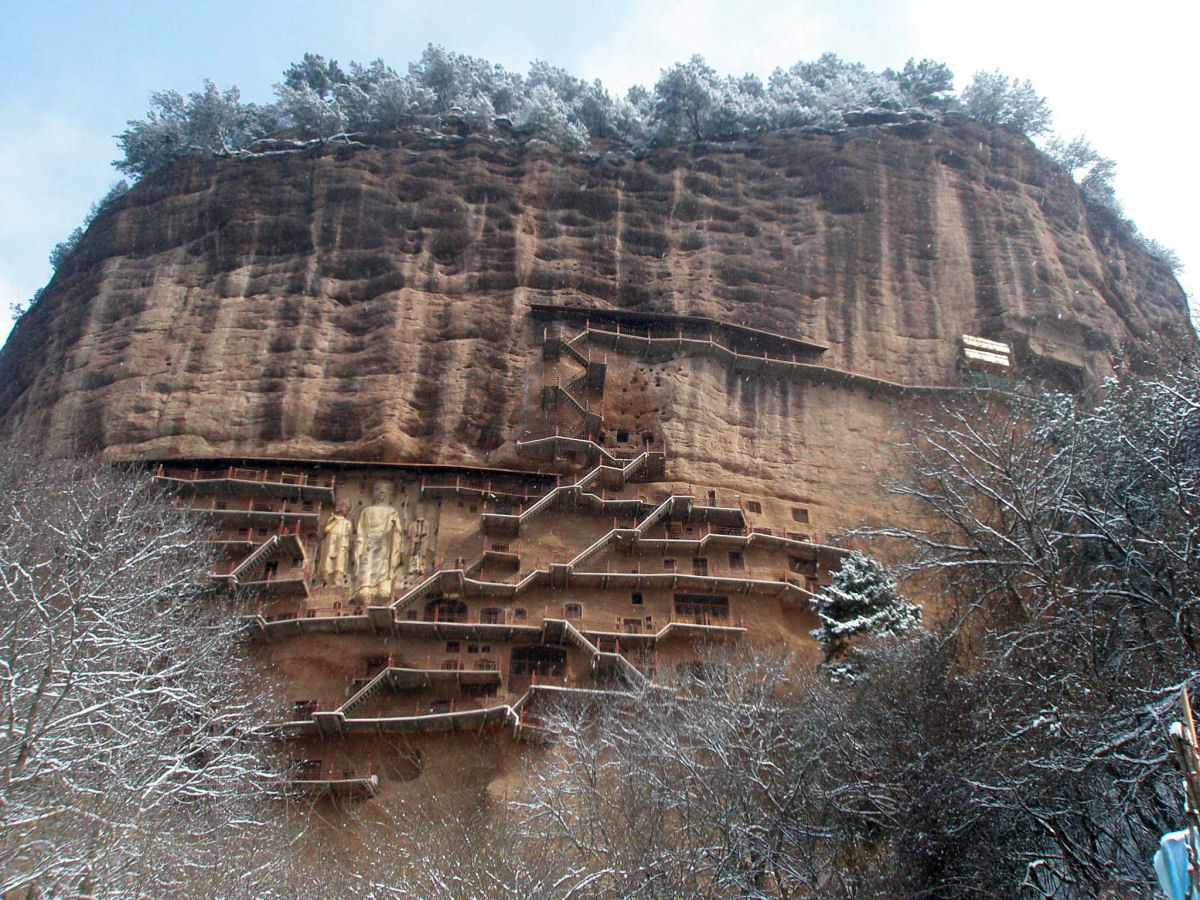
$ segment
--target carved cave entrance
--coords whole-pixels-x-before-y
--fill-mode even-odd
[[[567,654],[564,648],[542,645],[534,645],[515,648],[512,652],[510,662],[508,684],[510,692],[523,693],[528,688],[535,678],[552,678],[560,681],[565,675]]]
[[[467,605],[460,600],[449,598],[439,598],[427,603],[424,612],[424,620],[431,622],[452,622],[461,623],[467,621]]]
[[[674,620],[696,624],[727,624],[729,620],[729,601],[727,597],[704,595],[676,594],[674,598]]]

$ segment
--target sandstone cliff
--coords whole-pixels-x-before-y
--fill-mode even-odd
[[[429,137],[422,145],[238,160],[184,160],[146,179],[96,222],[0,353],[0,431],[24,433],[54,452],[101,449],[111,458],[276,456],[497,465],[510,463],[509,444],[537,411],[541,326],[527,316],[531,303],[569,304],[701,315],[827,344],[821,363],[908,384],[958,384],[959,335],[967,332],[1010,342],[1019,364],[1084,382],[1106,373],[1113,355],[1129,343],[1144,347],[1187,329],[1186,301],[1167,269],[1146,255],[1121,223],[1086,208],[1075,186],[1021,136],[953,116],[945,123],[920,122],[772,134],[751,142],[666,148],[635,158],[613,153],[578,159],[551,150]],[[806,400],[785,386],[733,379],[706,361],[693,379],[656,378],[647,401],[666,413],[662,428],[678,457],[695,461],[672,475],[687,479],[709,468],[758,470],[767,481],[801,424],[790,419]],[[748,438],[717,451],[710,440],[763,424],[768,448]],[[816,430],[831,413],[809,410]],[[827,464],[845,449],[834,440]],[[611,415],[629,411],[610,398]]]

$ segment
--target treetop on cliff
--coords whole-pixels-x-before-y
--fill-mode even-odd
[[[611,94],[599,80],[588,82],[542,60],[533,61],[526,75],[507,71],[500,65],[430,44],[403,75],[379,59],[343,66],[312,52],[285,68],[272,103],[244,103],[236,85],[223,90],[206,78],[202,90],[185,95],[173,90],[154,92],[145,118],[132,120],[116,138],[124,156],[113,165],[136,180],[182,157],[207,155],[244,157],[293,151],[328,141],[354,141],[414,128],[439,130],[447,123],[485,137],[547,142],[572,152],[585,151],[594,139],[635,149],[687,141],[736,139],[776,129],[799,127],[843,128],[850,114],[872,109],[925,112],[956,110],[993,126],[1019,130],[1031,137],[1048,134],[1052,112],[1030,82],[980,70],[956,98],[953,73],[943,62],[909,59],[902,69],[876,72],[827,52],[815,60],[774,69],[765,83],[756,74],[720,75],[698,54],[664,69],[652,89],[636,84],[622,97]],[[1113,186],[1114,162],[1098,154],[1082,135],[1069,143],[1053,135],[1042,149],[1076,180],[1088,201],[1123,216]],[[1142,235],[1128,223],[1148,252],[1176,271],[1181,267],[1176,253]],[[90,218],[52,251],[51,260],[56,270],[81,239]],[[26,307],[13,305],[16,316]]]
[[[314,142],[351,134],[372,135],[397,132],[407,125],[434,125],[451,113],[476,134],[493,135],[511,125],[522,138],[543,140],[570,150],[584,150],[592,139],[610,140],[633,147],[693,140],[725,140],[778,128],[802,126],[843,127],[846,114],[873,108],[900,110],[953,105],[953,75],[943,62],[910,59],[902,69],[877,72],[828,52],[815,60],[775,69],[765,83],[756,75],[721,75],[698,54],[664,69],[652,89],[635,85],[623,97],[613,95],[598,81],[588,82],[538,59],[523,76],[483,59],[430,45],[403,75],[380,60],[343,67],[335,60],[309,53],[285,69],[271,104],[242,103],[236,86],[222,91],[211,81],[187,97],[175,91],[156,92],[145,119],[131,120],[117,139],[125,156],[114,164],[125,173],[139,178],[178,157],[199,154],[242,155],[261,150],[264,138]],[[962,94],[966,112],[996,124],[1029,129],[1048,120],[1048,110],[1029,84],[981,72]],[[1040,108],[1042,117],[1028,113]]]
[[[206,78],[202,90],[185,95],[175,90],[154,92],[145,118],[130,120],[117,139],[123,155],[113,165],[136,180],[184,156],[246,156],[291,152],[330,141],[353,142],[412,129],[439,131],[447,125],[484,137],[545,142],[571,152],[586,151],[594,139],[634,149],[680,142],[733,140],[777,129],[800,127],[843,128],[852,113],[875,109],[933,115],[948,109],[1034,137],[1048,135],[1052,111],[1030,83],[995,72],[978,71],[958,96],[954,94],[954,75],[945,64],[931,59],[909,59],[902,69],[876,72],[831,53],[772,71],[766,82],[753,74],[721,75],[698,54],[664,69],[652,89],[636,84],[622,96],[613,95],[599,80],[588,82],[542,60],[534,60],[525,76],[491,62],[430,44],[402,75],[380,59],[341,67],[338,61],[310,53],[285,68],[271,103],[244,102],[236,85],[223,90]],[[1076,181],[1088,201],[1124,218],[1113,184],[1115,164],[1094,150],[1083,135],[1069,142],[1050,134],[1041,149]],[[1175,252],[1142,235],[1127,222],[1145,249],[1175,272],[1181,265]],[[89,220],[55,248],[50,259],[56,270],[81,240]],[[26,307],[13,305],[18,316]]]
[[[451,119],[457,129],[486,137],[543,141],[573,152],[585,151],[594,139],[635,148],[689,141],[731,140],[782,128],[802,127],[843,128],[852,113],[875,109],[916,112],[957,111],[991,125],[1013,129],[1035,138],[1049,133],[1052,112],[1029,80],[1017,80],[997,71],[978,71],[956,97],[953,74],[943,62],[909,59],[902,69],[877,72],[829,53],[773,71],[765,82],[754,74],[721,75],[699,54],[665,68],[652,88],[637,85],[616,97],[599,80],[588,82],[538,59],[523,76],[486,60],[431,45],[401,74],[380,59],[346,66],[311,52],[285,69],[270,104],[243,103],[236,86],[223,90],[207,79],[199,92],[160,91],[152,94],[146,118],[129,121],[117,139],[124,156],[113,165],[137,179],[179,158],[196,155],[244,156],[291,151],[329,140],[349,141],[402,132],[408,127],[440,129]],[[1088,200],[1122,214],[1112,186],[1113,163],[1095,152],[1082,136],[1069,143],[1053,136],[1042,149],[1076,179]],[[1172,254],[1156,253],[1172,265]]]

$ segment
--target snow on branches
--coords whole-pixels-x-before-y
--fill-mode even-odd
[[[0,463],[0,896],[179,896],[180,883],[201,871],[229,872],[221,857],[253,832],[258,800],[263,794],[266,745],[254,733],[271,692],[247,677],[238,648],[236,617],[206,587],[209,555],[198,525],[165,503],[145,477],[97,463],[54,462],[5,448]]]
[[[125,157],[115,164],[125,173],[139,178],[184,155],[248,155],[263,139],[326,140],[343,133],[381,134],[416,125],[434,128],[447,115],[467,124],[474,134],[495,134],[503,123],[514,127],[518,139],[543,140],[572,151],[584,150],[593,138],[634,147],[685,140],[726,140],[771,129],[801,125],[842,126],[845,114],[877,107],[896,109],[945,105],[952,85],[952,74],[941,62],[909,60],[902,71],[874,72],[828,53],[813,61],[774,70],[766,86],[756,75],[720,76],[698,55],[665,69],[652,91],[636,85],[623,97],[612,96],[599,81],[586,82],[538,59],[524,76],[485,60],[430,45],[403,75],[377,59],[367,66],[352,62],[347,69],[314,53],[289,66],[275,90],[276,101],[268,104],[242,103],[236,86],[220,91],[212,81],[187,97],[173,90],[154,93],[146,118],[132,121],[117,138]]]
[[[832,583],[824,587],[811,602],[821,624],[811,632],[824,649],[826,663],[844,658],[853,639],[860,636],[903,633],[921,621],[921,608],[900,595],[895,579],[883,564],[859,551],[853,551],[844,560]]]

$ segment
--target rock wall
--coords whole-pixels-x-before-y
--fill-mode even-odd
[[[398,147],[237,160],[184,160],[144,180],[96,221],[0,354],[0,433],[21,433],[56,453],[101,450],[112,459],[252,456],[498,465],[512,463],[511,441],[538,414],[541,326],[527,315],[531,303],[573,304],[706,316],[828,344],[822,364],[906,383],[959,384],[959,336],[967,332],[1012,343],[1018,363],[1088,381],[1108,372],[1113,353],[1188,332],[1185,298],[1166,268],[1145,254],[1123,225],[1086,208],[1072,183],[1019,135],[951,116],[944,124],[921,122],[772,134],[751,142],[666,148],[635,157],[610,152],[581,158],[478,140],[427,139]],[[846,448],[829,434],[877,430],[878,413],[845,399],[831,427],[829,404],[773,384],[740,383],[708,361],[659,392],[666,436],[684,453],[671,477],[731,482],[743,476],[767,480],[821,427],[822,458],[836,469]],[[620,419],[623,401],[610,395],[606,414]],[[772,431],[746,437],[760,415]],[[822,405],[796,421],[786,411]]]
[[[343,789],[408,803],[477,802],[516,778],[514,737],[536,738],[540,686],[604,689],[692,672],[702,642],[756,641],[816,660],[811,593],[830,581],[845,551],[832,545],[847,527],[908,520],[918,513],[879,488],[894,471],[906,416],[944,400],[945,393],[904,387],[963,386],[963,333],[1011,344],[1016,371],[1085,385],[1110,371],[1113,354],[1191,335],[1181,289],[1117,221],[1086,209],[1075,187],[1021,136],[954,119],[767,135],[754,142],[566,158],[551,150],[431,136],[396,147],[233,160],[184,160],[148,178],[98,218],[0,354],[0,434],[15,434],[55,454],[98,451],[115,460],[160,459],[156,477],[206,520],[220,557],[214,575],[258,597],[254,626],[264,670],[286,683],[280,711],[300,766],[280,778],[311,796]],[[325,564],[334,509],[358,524],[364,559],[387,546],[390,569],[379,578]]]

